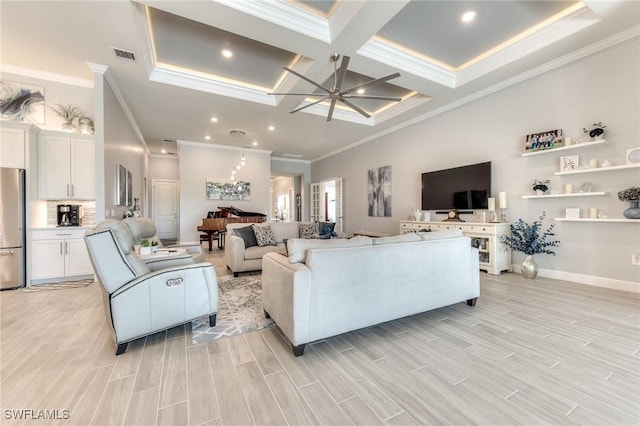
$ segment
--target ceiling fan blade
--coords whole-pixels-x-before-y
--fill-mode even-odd
[[[331,121],[335,106],[337,99],[338,98],[334,97],[331,100],[331,102],[327,118],[327,122]]]
[[[325,88],[301,74],[287,67],[283,67],[285,70],[312,84],[322,90],[328,93],[332,93],[329,90]]]
[[[343,56],[340,68],[339,69],[337,74],[335,90],[337,92],[339,92],[341,87],[347,71],[350,58],[349,56]]]
[[[306,108],[310,107],[323,101],[330,98],[330,96],[324,96],[322,99],[318,100],[303,106],[298,108],[291,111],[290,110],[290,114],[300,111]]]
[[[357,106],[352,103],[341,97],[340,96],[339,100],[354,110],[367,118],[368,118],[372,117],[366,112]]]
[[[377,84],[381,82],[387,81],[396,78],[400,76],[400,73],[396,72],[397,73],[392,74],[376,79],[372,80],[350,88],[346,90],[340,92],[340,95],[344,95],[352,92],[360,88],[362,88]]]
[[[392,97],[377,96],[361,95],[347,95],[342,97],[349,99],[368,99],[383,100],[395,102],[399,102],[402,101],[402,98]]]
[[[322,93],[293,93],[275,92],[270,92],[272,93],[267,93],[267,95],[287,95],[306,96],[327,96],[326,94]]]

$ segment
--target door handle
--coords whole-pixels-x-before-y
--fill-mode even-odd
[[[76,195],[74,193],[74,184],[71,184],[71,196],[72,196]]]
[[[64,243],[65,253],[66,256],[68,253],[68,243],[66,240]]]
[[[1,250],[0,252],[0,256],[10,256],[14,255],[14,250]]]
[[[60,251],[60,255],[63,255],[63,244],[62,240],[59,244]]]
[[[70,186],[71,185],[67,184],[67,196],[70,196]]]

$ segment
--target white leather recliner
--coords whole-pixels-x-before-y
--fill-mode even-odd
[[[129,228],[124,222],[117,220],[106,220],[97,224],[95,228],[87,231],[84,237],[97,278],[104,292],[105,312],[117,346],[116,355],[126,352],[128,342],[190,321],[198,317],[209,316],[210,325],[215,326],[218,304],[218,289],[216,273],[212,264],[207,262],[195,263],[192,256],[177,256],[177,260],[167,256],[163,262],[156,262],[153,269],[133,251],[133,237]]]

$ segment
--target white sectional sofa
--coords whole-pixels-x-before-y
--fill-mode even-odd
[[[264,254],[262,270],[263,303],[266,316],[271,317],[291,342],[295,356],[302,356],[306,343],[399,318],[465,301],[473,307],[479,294],[479,265],[477,249],[471,247],[470,238],[462,236],[459,229],[418,234],[409,234],[373,239],[366,237],[357,237],[346,240],[310,240],[294,239],[288,241],[288,256],[278,253]]]

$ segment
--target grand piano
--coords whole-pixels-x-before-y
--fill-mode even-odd
[[[267,218],[265,214],[244,211],[231,205],[230,207],[217,207],[220,209],[215,212],[208,212],[207,218],[202,218],[202,224],[196,229],[203,234],[200,241],[204,240],[208,241],[208,249],[212,252],[212,242],[215,236],[218,242],[218,249],[224,249],[224,240],[226,232],[226,225],[229,223],[258,223],[265,222]]]

